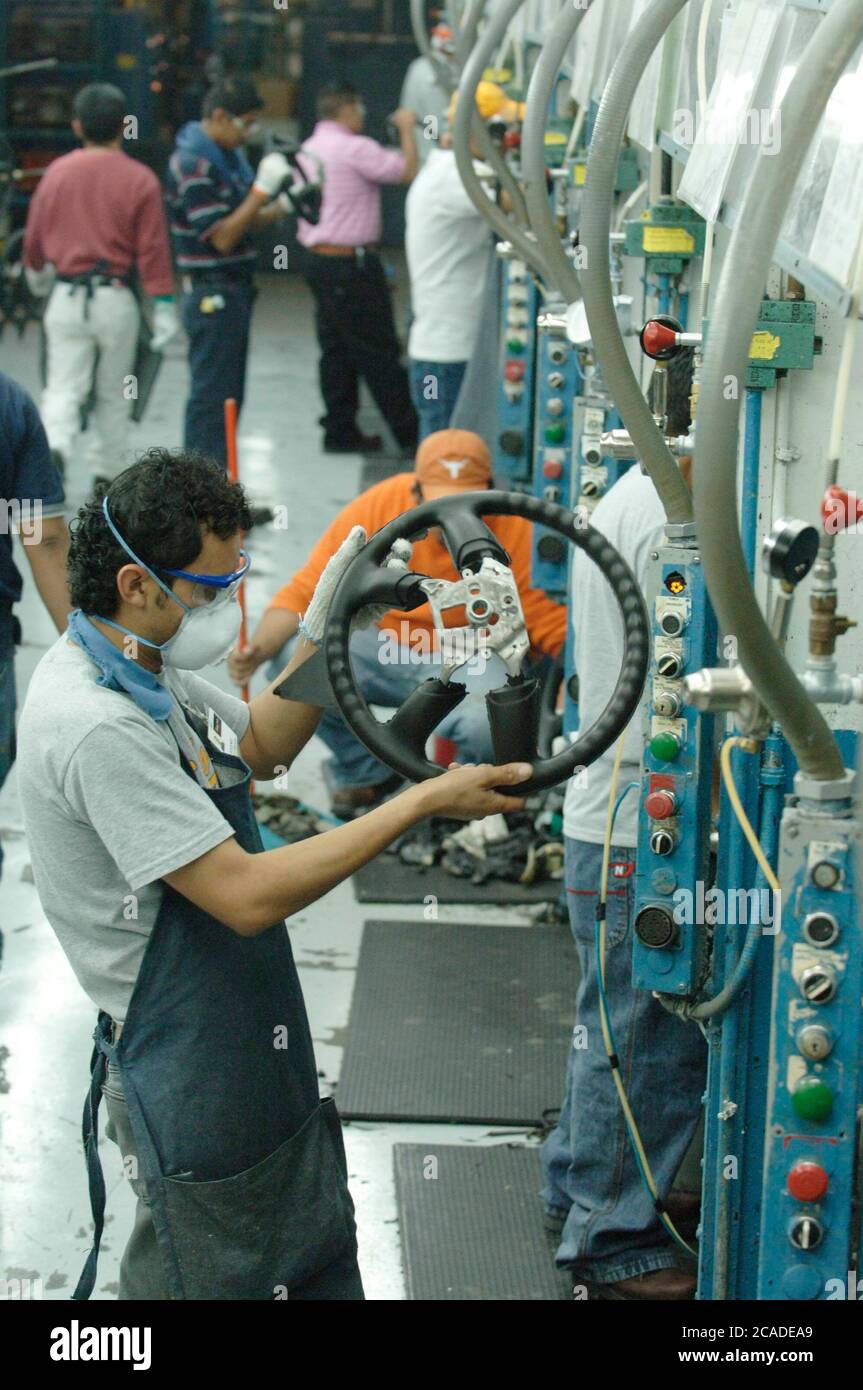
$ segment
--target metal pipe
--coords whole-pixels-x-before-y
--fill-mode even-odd
[[[425,0],[411,0],[410,13],[413,36],[421,55],[429,61],[434,69],[439,84],[448,92],[452,92],[456,85],[452,69],[434,49],[430,40],[426,24],[426,13]]]
[[[700,546],[708,588],[722,629],[737,636],[740,660],[768,711],[780,724],[797,757],[801,771],[815,781],[837,781],[845,776],[842,756],[830,728],[773,639],[747,573],[737,517],[736,474],[740,400],[729,400],[728,382],[743,382],[773,253],[803,160],[834,88],[863,35],[863,0],[837,0],[813,37],[781,103],[783,139],[780,150],[760,155],[740,208],[717,293],[701,381],[694,475],[695,510]]]
[[[693,514],[691,496],[674,459],[655,423],[629,358],[617,321],[611,284],[609,238],[618,161],[632,100],[653,52],[687,0],[657,0],[629,33],[605,89],[594,127],[587,172],[580,240],[586,252],[586,265],[581,274],[581,285],[596,356],[617,409],[634,441],[638,457],[655,485],[671,525],[691,525]]]
[[[525,0],[504,0],[466,62],[461,76],[453,135],[456,160],[464,188],[476,208],[486,219],[500,238],[511,243],[516,254],[548,283],[552,282],[543,257],[534,239],[506,215],[487,195],[475,170],[470,144],[474,121],[479,119],[475,107],[477,88],[491,56],[502,40],[511,22]]]
[[[563,58],[593,0],[588,0],[584,6],[566,5],[561,11],[552,25],[534,68],[527,95],[527,106],[522,134],[522,173],[530,226],[542,246],[542,252],[552,273],[554,285],[568,304],[581,298],[581,290],[578,275],[562,244],[550,204],[546,185],[545,134],[547,115]]]

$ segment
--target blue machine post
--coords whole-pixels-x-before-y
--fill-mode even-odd
[[[763,391],[750,388],[746,393],[742,512],[742,544],[750,574],[754,574],[758,531],[758,499],[761,444]]]
[[[655,559],[660,581],[651,606],[653,657],[647,686],[646,743],[641,782],[641,805],[636,863],[633,959],[633,986],[685,998],[696,994],[706,968],[707,942],[703,919],[703,895],[709,879],[709,849],[713,716],[702,716],[682,701],[682,685],[686,674],[715,662],[717,629],[697,552],[691,547],[664,545]]]
[[[844,1297],[857,1243],[853,1217],[857,1207],[860,1084],[859,1075],[863,1029],[860,1000],[863,989],[863,942],[858,919],[856,881],[857,830],[850,801],[813,805],[802,800],[786,809],[782,824],[779,876],[783,889],[782,931],[777,941],[772,993],[769,1084],[766,1109],[764,1179],[760,1234],[759,1299],[812,1300]]]
[[[569,342],[559,316],[550,312],[541,319],[537,336],[537,356],[533,490],[535,495],[553,503],[567,507],[573,505],[579,440],[576,434],[576,412],[574,405],[579,387],[580,375],[577,349]],[[532,583],[552,597],[565,599],[568,589],[569,545],[556,533],[537,525],[533,536]]]
[[[498,426],[493,469],[498,486],[505,489],[530,480],[533,466],[533,421],[536,366],[536,324],[538,312],[538,290],[524,262],[510,258],[502,263],[502,317],[498,382]]]

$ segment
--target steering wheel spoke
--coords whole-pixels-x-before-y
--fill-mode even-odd
[[[425,758],[425,748],[427,741],[444,718],[461,703],[466,694],[466,687],[458,683],[446,683],[438,679],[430,679],[418,686],[404,701],[391,720],[382,727],[400,742],[406,744],[416,757]]]

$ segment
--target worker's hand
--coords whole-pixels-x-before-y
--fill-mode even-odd
[[[180,325],[173,297],[168,296],[156,299],[153,311],[153,329],[150,346],[155,351],[162,350],[167,344],[179,331]]]
[[[400,133],[407,131],[412,132],[417,124],[417,115],[416,111],[410,108],[399,108],[392,113],[389,119]]]
[[[350,532],[339,548],[329,560],[320,577],[300,626],[300,634],[318,646],[322,645],[330,605],[334,594],[343,574],[357,554],[363,549],[367,538],[365,529],[357,524]]]
[[[264,156],[260,162],[255,177],[253,187],[257,192],[265,194],[271,199],[276,197],[281,191],[286,180],[293,177],[291,167],[285,156],[278,152],[273,152]]]
[[[446,773],[421,784],[427,808],[426,814],[466,820],[480,819],[493,814],[500,814],[520,810],[524,807],[525,799],[501,794],[492,789],[501,786],[514,786],[525,781],[532,775],[533,769],[530,764],[516,763],[501,766],[452,764]]]
[[[393,544],[385,562],[385,567],[394,570],[403,572],[407,570],[409,562],[412,556],[413,545],[406,539],[396,539]],[[359,611],[354,620],[354,626],[358,629],[364,629],[380,622],[385,615],[391,608],[392,604],[381,604],[379,605],[370,605]]]
[[[244,686],[267,658],[265,654],[253,642],[245,645],[239,643],[229,655],[228,660],[228,672],[232,681],[239,686]]]

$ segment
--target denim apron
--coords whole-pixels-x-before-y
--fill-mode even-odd
[[[294,1296],[308,1283],[320,1299],[362,1299],[356,1256],[355,1230],[340,1123],[333,1100],[320,1101],[312,1039],[286,927],[282,921],[251,939],[236,934],[166,885],[162,905],[149,940],[122,1031],[113,1045],[111,1017],[99,1014],[83,1130],[95,1231],[93,1246],[72,1299],[88,1299],[94,1286],[105,1207],[105,1186],[98,1153],[97,1114],[108,1060],[118,1066],[170,1299],[271,1300]],[[250,772],[239,759],[222,754],[204,739],[222,785],[205,791],[232,827],[239,845],[249,853],[263,850],[249,795]]]

